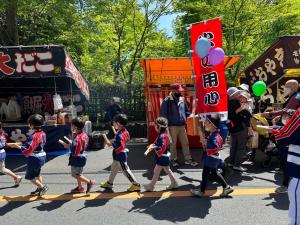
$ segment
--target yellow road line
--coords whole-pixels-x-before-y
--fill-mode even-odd
[[[27,202],[43,200],[53,201],[72,200],[84,200],[107,199],[125,199],[148,198],[157,198],[184,197],[192,196],[189,191],[169,191],[163,192],[144,192],[140,193],[136,192],[130,193],[123,192],[119,193],[101,193],[79,194],[64,194],[60,195],[54,194],[45,195],[41,197],[25,195],[19,196],[0,196],[0,202],[18,202],[23,201]],[[257,189],[237,189],[230,195],[234,196],[253,195],[266,195],[274,193],[274,188],[261,188]],[[205,192],[207,196],[217,196],[221,194],[221,190],[209,190]]]

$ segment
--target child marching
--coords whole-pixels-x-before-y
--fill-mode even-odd
[[[205,195],[205,192],[207,185],[208,180],[210,176],[213,176],[216,181],[221,184],[223,188],[223,192],[221,193],[220,197],[224,197],[228,195],[233,192],[233,188],[227,184],[223,176],[219,173],[217,169],[222,159],[220,157],[218,152],[219,152],[222,146],[223,141],[217,129],[219,125],[220,119],[218,118],[214,118],[211,116],[207,116],[205,120],[204,126],[206,131],[210,133],[207,139],[206,143],[202,143],[204,148],[206,148],[206,150],[203,162],[204,166],[203,165],[202,180],[200,189],[191,189],[191,192],[193,195],[201,197]]]
[[[95,180],[92,180],[84,176],[83,175],[83,169],[86,164],[87,158],[86,150],[87,150],[89,139],[87,135],[83,130],[85,123],[85,122],[81,117],[77,117],[71,120],[71,129],[73,136],[73,141],[72,141],[65,137],[65,138],[69,143],[70,144],[64,143],[60,140],[59,142],[64,145],[65,148],[70,148],[71,152],[69,160],[69,164],[71,167],[71,173],[72,177],[76,179],[77,183],[77,187],[71,190],[71,193],[82,193],[85,191],[83,186],[82,183],[86,183],[87,184],[86,193],[89,193],[92,187],[95,183]]]
[[[132,185],[126,190],[129,192],[140,191],[141,187],[132,173],[127,163],[128,155],[128,150],[126,146],[130,139],[129,133],[125,127],[128,121],[126,114],[119,114],[114,118],[114,123],[117,129],[115,140],[110,141],[105,134],[103,134],[106,144],[113,147],[113,161],[111,165],[111,172],[108,181],[103,182],[99,185],[103,188],[112,188],[114,180],[119,170],[122,170],[123,174],[128,178]]]
[[[167,131],[168,127],[168,121],[166,118],[162,117],[158,117],[155,122],[155,129],[158,134],[158,136],[155,142],[149,146],[145,154],[146,155],[152,151],[154,150],[155,152],[156,165],[155,165],[153,178],[152,179],[150,184],[144,185],[145,190],[148,191],[153,191],[155,187],[155,185],[160,175],[161,170],[164,170],[165,172],[169,177],[171,181],[171,184],[165,189],[169,190],[178,188],[178,184],[173,173],[170,168],[170,155],[171,157],[170,150],[170,139]]]
[[[25,176],[25,179],[30,180],[38,188],[30,193],[33,195],[37,194],[41,196],[47,192],[48,188],[47,186],[43,184],[42,176],[40,175],[42,166],[45,164],[46,158],[46,152],[44,151],[44,147],[46,143],[46,135],[42,129],[42,127],[44,124],[44,117],[38,114],[33,114],[28,119],[28,124],[30,128],[34,131],[32,135],[29,136],[26,142],[22,145],[15,143],[13,147],[20,148],[22,152],[28,159],[27,164],[27,168]]]
[[[22,178],[21,176],[18,176],[10,170],[5,167],[5,164],[6,152],[4,148],[7,146],[9,147],[11,145],[5,141],[7,141],[6,138],[4,131],[2,128],[2,124],[0,121],[0,172],[9,176],[13,178],[14,180],[15,186],[19,186],[20,182],[21,182]],[[15,143],[11,144],[14,145]]]

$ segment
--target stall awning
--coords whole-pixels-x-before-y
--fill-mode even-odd
[[[10,88],[20,89],[24,90],[30,88],[34,90],[54,91],[54,89],[59,91],[63,90],[67,91],[70,87],[81,92],[88,101],[89,99],[89,88],[86,80],[85,79],[76,67],[62,46],[51,45],[49,46],[23,46],[1,47],[0,50],[0,70],[1,90],[3,91],[10,90]],[[69,82],[70,78],[72,82]]]
[[[264,81],[268,86],[272,86],[278,80],[282,78],[286,73],[292,69],[300,70],[300,36],[283,36],[274,41],[272,45],[258,58],[249,66],[245,69],[244,74],[245,72],[246,82],[250,85],[259,80]]]
[[[155,84],[159,85],[176,83],[189,84],[194,84],[192,79],[193,69],[192,60],[186,57],[178,58],[150,58],[142,59],[140,62],[145,74],[145,81],[147,85]],[[238,62],[241,58],[241,56],[238,55],[234,56],[226,56],[224,59],[224,65],[226,69],[230,68],[233,65]]]

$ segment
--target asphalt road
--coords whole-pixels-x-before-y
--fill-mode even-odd
[[[93,187],[91,195],[80,194],[76,195],[67,194],[75,185],[75,181],[70,175],[70,167],[67,166],[68,156],[48,156],[48,161],[42,170],[43,178],[49,189],[44,198],[38,199],[34,197],[29,197],[28,193],[33,190],[33,186],[26,180],[17,188],[13,188],[11,179],[7,176],[1,176],[0,189],[0,224],[14,225],[57,224],[61,225],[106,224],[163,224],[204,224],[227,225],[231,224],[260,225],[264,224],[273,225],[281,225],[288,224],[288,199],[286,194],[273,194],[274,189],[281,179],[281,175],[275,172],[277,163],[275,159],[271,168],[265,169],[260,166],[265,155],[259,154],[254,166],[246,161],[245,165],[248,169],[247,173],[232,172],[228,174],[227,180],[236,189],[230,198],[219,198],[220,186],[216,193],[217,185],[209,183],[210,196],[199,198],[190,196],[189,189],[200,184],[201,178],[201,166],[196,167],[184,166],[174,171],[181,187],[173,192],[164,192],[165,187],[169,184],[169,178],[162,174],[154,193],[125,193],[129,183],[122,173],[118,173],[112,191],[106,191],[99,187],[99,183],[106,180],[109,175],[109,167],[112,160],[110,148],[102,150],[89,152],[87,165],[85,169],[85,175],[96,180],[98,184]],[[145,144],[130,144],[129,164],[140,184],[147,184],[151,178],[154,165],[153,155],[144,158]],[[8,156],[6,166],[14,170],[24,177],[26,166],[26,159],[22,156]],[[201,156],[201,150],[194,149],[191,153],[195,159],[200,162]],[[221,151],[224,158],[228,155],[228,145]]]

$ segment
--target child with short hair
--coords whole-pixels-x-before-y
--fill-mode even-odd
[[[165,188],[168,190],[174,189],[178,188],[178,182],[177,182],[173,173],[170,168],[170,141],[169,135],[167,130],[168,126],[168,121],[166,118],[162,117],[158,117],[155,122],[155,129],[158,134],[158,136],[154,143],[150,145],[145,153],[145,155],[154,150],[155,150],[156,165],[155,165],[153,178],[152,179],[150,184],[144,185],[145,190],[148,191],[153,191],[155,187],[155,185],[160,175],[162,168],[169,177],[171,181],[170,185]]]
[[[40,196],[44,195],[47,192],[48,188],[47,186],[43,184],[42,177],[40,174],[42,166],[45,164],[46,158],[46,152],[44,151],[44,147],[46,143],[46,135],[42,129],[42,127],[44,124],[44,119],[42,115],[38,114],[33,114],[28,119],[28,124],[30,128],[34,130],[33,134],[30,135],[25,143],[21,145],[16,143],[14,147],[20,148],[23,154],[28,158],[26,174],[24,179],[30,180],[33,184],[37,186],[37,189],[30,194],[33,195],[37,194]]]
[[[212,116],[208,115],[205,120],[204,126],[206,131],[210,133],[207,139],[206,143],[202,143],[206,150],[203,162],[204,166],[203,165],[202,180],[200,189],[192,189],[190,190],[193,195],[201,197],[205,195],[206,186],[210,175],[214,176],[214,179],[223,186],[223,191],[219,197],[223,197],[227,196],[234,191],[232,187],[228,185],[224,178],[218,171],[218,167],[220,164],[221,159],[218,152],[219,152],[222,146],[223,141],[217,129],[219,125],[220,119],[218,118],[213,118]]]
[[[10,143],[7,143],[7,142],[4,130],[2,128],[2,124],[0,121],[0,172],[4,174],[8,175],[14,179],[15,185],[16,187],[19,186],[20,182],[21,182],[22,178],[21,176],[18,176],[10,170],[5,167],[5,164],[6,152],[4,148],[7,146],[9,147],[10,145]]]
[[[88,146],[89,139],[87,135],[83,130],[85,123],[85,122],[82,117],[77,117],[71,120],[71,128],[73,140],[71,141],[65,137],[69,143],[70,144],[64,143],[60,140],[60,143],[64,145],[65,148],[70,148],[71,152],[69,160],[69,164],[71,167],[71,174],[77,181],[78,186],[70,191],[72,192],[70,193],[83,193],[84,191],[84,187],[82,186],[82,182],[86,183],[87,185],[86,193],[89,193],[92,187],[95,183],[95,180],[93,180],[89,179],[82,175],[84,166],[86,165],[86,161],[87,157],[86,151]]]
[[[108,181],[100,183],[100,187],[105,188],[112,188],[114,180],[119,170],[122,170],[123,174],[127,177],[132,184],[127,190],[129,192],[140,191],[141,187],[132,173],[127,163],[128,154],[128,150],[125,145],[129,142],[130,138],[129,132],[127,131],[125,127],[128,121],[126,114],[118,114],[115,118],[114,124],[117,129],[115,140],[111,141],[107,138],[106,134],[102,134],[107,145],[113,146],[113,161],[111,165],[111,172]]]

